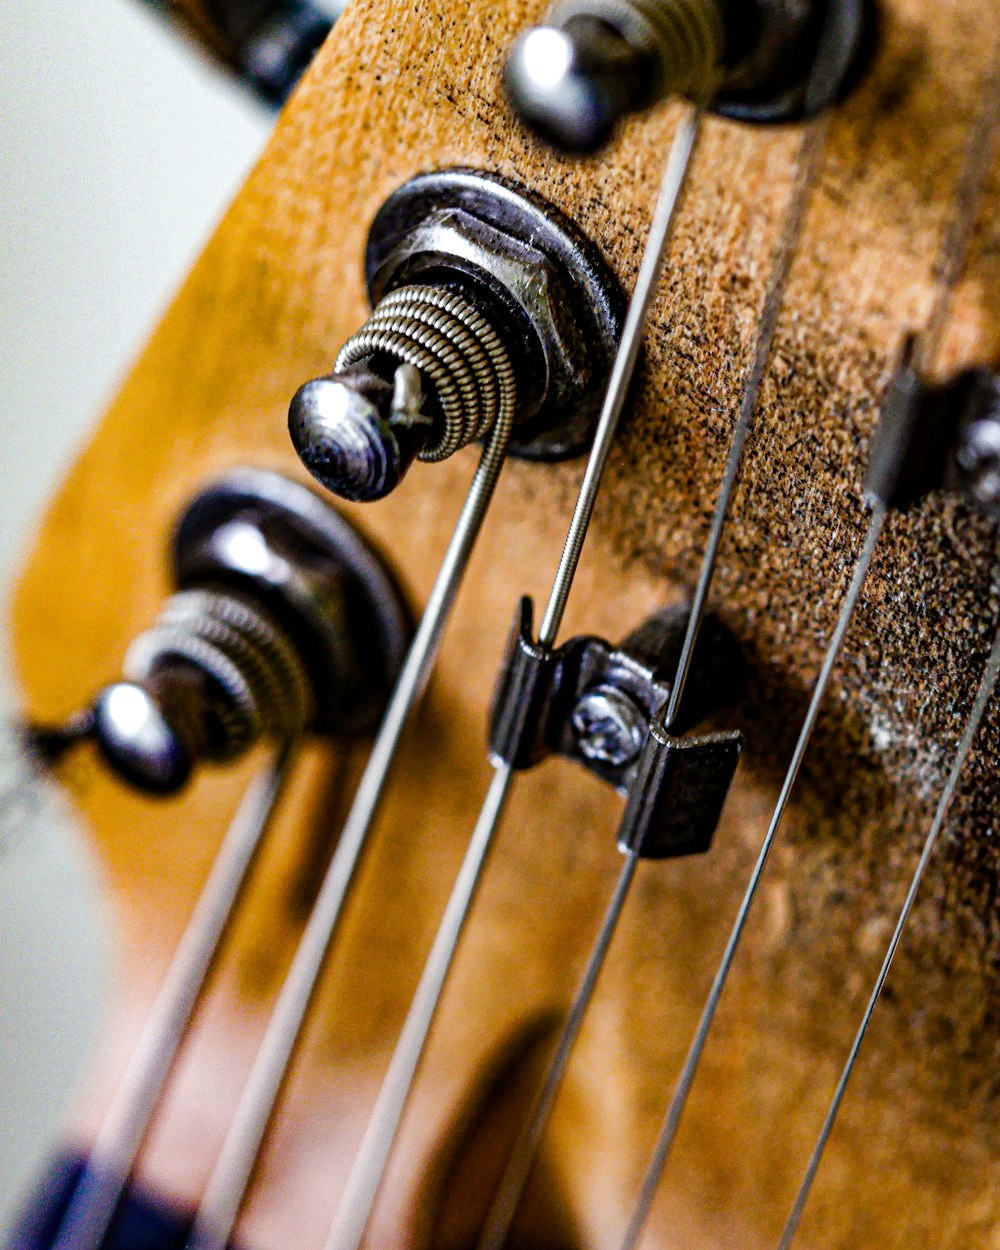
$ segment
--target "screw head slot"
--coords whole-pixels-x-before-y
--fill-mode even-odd
[[[578,702],[571,716],[571,724],[581,751],[589,760],[619,767],[638,759],[648,732],[648,719],[637,705],[627,694],[613,686],[603,685],[586,692]]]

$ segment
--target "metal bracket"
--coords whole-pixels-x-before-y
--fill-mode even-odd
[[[628,799],[619,843],[646,858],[663,858],[707,851],[739,759],[743,737],[738,731],[686,738],[664,732],[658,723],[670,697],[670,682],[686,629],[686,611],[669,610],[653,617],[617,647],[596,636],[577,636],[556,649],[543,648],[534,639],[532,601],[524,597],[518,607],[512,638],[495,697],[489,740],[491,756],[521,771],[555,754],[577,761]],[[674,727],[683,733],[733,697],[742,685],[742,661],[735,643],[715,620],[705,621],[694,658],[691,680]]]
[[[986,368],[967,369],[945,384],[933,385],[919,376],[914,364],[916,341],[910,338],[884,397],[879,423],[873,437],[865,483],[867,502],[903,511],[936,490],[955,492],[996,520],[1000,518],[1000,376]]]

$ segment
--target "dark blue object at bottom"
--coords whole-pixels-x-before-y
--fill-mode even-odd
[[[191,1225],[191,1216],[181,1214],[137,1187],[125,1198],[103,1245],[103,1250],[183,1250]],[[25,1214],[17,1226],[5,1250],[50,1250],[72,1196],[84,1172],[85,1160],[78,1157],[61,1160],[52,1166],[41,1182]]]

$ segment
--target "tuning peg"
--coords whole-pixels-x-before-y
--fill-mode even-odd
[[[616,281],[598,252],[559,212],[500,177],[461,169],[417,176],[392,194],[380,209],[368,235],[366,270],[373,315],[340,349],[333,373],[306,383],[296,392],[289,409],[289,434],[303,464],[328,490],[351,501],[380,499],[396,488],[416,458],[435,462],[492,433],[501,423],[512,426],[511,451],[530,458],[561,459],[586,449],[620,330],[623,303]]]
[[[91,706],[58,730],[33,729],[35,748],[51,761],[82,740],[92,741],[111,770],[125,782],[149,794],[174,794],[183,788],[198,765],[238,760],[261,738],[284,740],[305,731],[334,735],[356,734],[371,726],[381,712],[399,668],[409,637],[409,618],[398,589],[379,558],[343,518],[305,487],[272,473],[243,468],[198,494],[185,510],[176,529],[173,547],[174,593],[168,598],[155,624],[132,641],[125,658],[122,678],[101,689]]]
[[[404,363],[396,368],[392,385],[364,368],[354,368],[308,382],[294,395],[289,412],[289,432],[297,454],[314,478],[335,495],[354,501],[373,501],[393,491],[431,435],[432,419],[422,414],[423,394],[420,374],[414,366]]]
[[[531,129],[563,151],[590,153],[600,149],[623,118],[673,94],[711,100],[714,111],[743,120],[763,122],[790,121],[812,116],[831,106],[857,79],[872,45],[873,7],[869,0],[754,0],[742,5],[720,0],[566,0],[552,10],[548,23],[523,33],[513,45],[505,67],[505,84],[516,112]]]
[[[618,30],[598,19],[582,15],[567,19],[564,25],[545,25],[526,31],[514,44],[505,66],[505,85],[521,119],[546,140],[566,152],[593,153],[608,141],[619,118],[638,110],[651,100],[656,72],[655,60],[645,51],[634,47]]]

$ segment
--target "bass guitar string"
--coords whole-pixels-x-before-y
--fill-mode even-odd
[[[862,1045],[919,890],[924,875],[942,830],[957,789],[962,771],[970,754],[984,715],[995,690],[1000,669],[1000,627],[995,634],[991,652],[949,774],[883,960],[805,1172],[779,1243],[779,1250],[789,1250],[799,1227],[808,1199]],[[1000,566],[996,577],[1000,583]]]
[[[779,1243],[779,1250],[789,1250],[795,1237],[858,1056],[926,870],[938,840],[983,717],[995,689],[1000,668],[1000,630],[999,626],[979,689],[878,974],[799,1187]],[[937,300],[917,355],[922,371],[932,367],[943,337],[955,289],[963,271],[984,182],[996,143],[1000,110],[1000,37],[998,33],[981,107],[975,120],[955,201],[955,208],[943,247],[939,271],[945,294]],[[1000,563],[994,572],[994,594],[1000,593]]]
[[[461,932],[480,883],[493,836],[513,781],[513,770],[504,764],[496,770],[405,1020],[325,1244],[326,1250],[346,1250],[361,1244],[395,1137]]]
[[[867,534],[841,614],[827,653],[775,808],[671,1100],[619,1250],[635,1250],[649,1214],[680,1123],[732,964],[789,796],[814,727],[822,698],[885,519],[885,509],[874,507]],[[1000,88],[1000,45],[998,41],[985,96],[967,146],[956,196],[934,272],[936,280],[932,305],[925,326],[935,352],[940,341],[956,287],[963,271],[996,126]],[[925,364],[931,357],[922,335],[915,358]]]
[[[659,1136],[637,1200],[620,1245],[620,1250],[633,1250],[639,1240],[661,1179],[733,959],[788,800],[810,740],[827,686],[863,587],[886,516],[885,509],[879,506],[873,510],[863,544],[813,691],[808,709],[761,849],[731,932]]]
[[[1000,125],[1000,29],[998,29],[981,95],[982,102],[973,121],[946,233],[934,272],[938,291],[916,352],[914,366],[918,373],[929,373],[937,357],[951,310],[954,294],[965,268],[978,208]]]
[[[511,429],[512,408],[508,405],[493,426],[409,651],[391,697],[330,864],[270,1018],[232,1122],[199,1207],[188,1243],[188,1250],[225,1250],[243,1203],[350,886],[381,803],[404,730],[430,676],[450,614],[504,462]]]
[[[714,575],[721,540],[753,416],[770,353],[787,282],[800,237],[806,209],[822,160],[829,121],[826,114],[806,126],[795,162],[795,174],[784,222],[777,244],[757,330],[751,365],[743,388],[685,634],[662,723],[666,732],[676,719]],[[505,1244],[614,935],[629,894],[639,856],[627,853],[586,967],[546,1071],[542,1086],[532,1112],[510,1155],[480,1235],[478,1250],[499,1250]]]
[[[662,720],[663,730],[669,730],[679,711],[717,562],[719,550],[764,375],[769,359],[791,267],[797,252],[807,207],[821,166],[830,124],[830,114],[826,113],[806,126],[799,150],[789,208],[772,265],[772,275],[763,304],[751,369],[743,389],[740,408],[728,451],[717,501],[694,593],[686,631],[668,704]]]
[[[454,954],[514,778],[513,768],[502,762],[497,765],[464,860],[394,1052],[326,1242],[326,1250],[357,1250],[363,1238]],[[689,169],[698,145],[705,103],[689,107],[677,129],[666,166],[587,465],[540,630],[539,645],[551,646],[557,637],[594,509],[603,472],[631,382],[648,311],[658,284]]]
[[[701,135],[707,100],[688,108],[674,137],[642,255],[640,265],[582,483],[540,629],[538,644],[546,648],[554,645],[577,570],[609,454],[629,390],[649,311],[659,282],[687,178]]]
[[[256,856],[291,775],[299,743],[298,737],[278,746],[272,758],[248,788],[231,823],[167,971],[164,981],[88,1158],[87,1163],[52,1244],[52,1250],[99,1250],[115,1217],[181,1047]]]
[[[499,1250],[506,1242],[574,1048],[630,890],[639,858],[638,853],[632,849],[626,854],[582,979],[572,1002],[555,1049],[549,1062],[541,1089],[527,1124],[520,1134],[506,1165],[481,1233],[477,1250]]]

